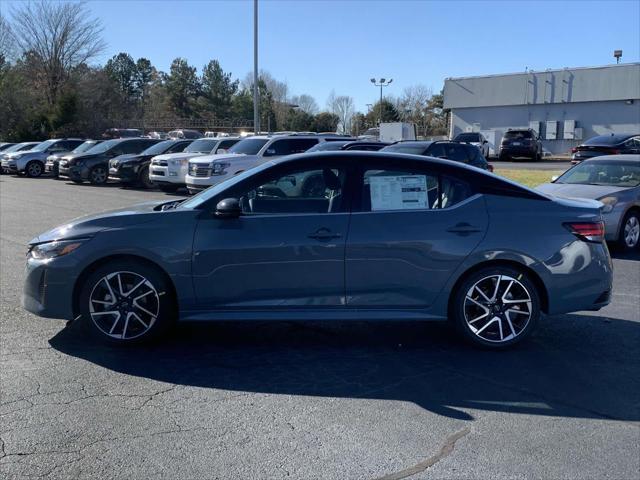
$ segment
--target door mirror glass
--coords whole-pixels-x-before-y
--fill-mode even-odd
[[[219,148],[216,152],[218,154],[223,154],[227,153],[227,149],[223,148]]]
[[[276,154],[276,150],[272,148],[268,148],[270,149],[266,149],[265,154],[263,155],[268,156],[272,156]]]
[[[221,218],[236,218],[240,216],[242,212],[239,202],[237,198],[226,198],[217,203],[215,215]]]
[[[551,181],[554,182],[560,177],[557,175],[555,175],[551,177]]]

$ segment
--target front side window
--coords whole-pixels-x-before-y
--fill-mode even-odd
[[[267,149],[264,156],[279,156],[305,152],[310,148],[318,143],[318,139],[283,139],[274,141]]]
[[[449,208],[471,196],[471,190],[466,183],[448,176],[428,172],[422,169],[397,169],[373,169],[364,171],[361,204],[362,210],[366,212],[408,210],[424,210]]]
[[[276,214],[335,213],[341,211],[343,204],[343,189],[346,176],[346,172],[342,169],[336,168],[314,168],[291,170],[268,177],[242,191],[238,197],[244,214]]]

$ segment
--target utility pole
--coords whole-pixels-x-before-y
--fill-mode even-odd
[[[380,86],[380,91],[379,114],[379,127],[382,122],[383,117],[382,110],[383,91],[383,87],[390,85],[394,79],[389,79],[387,82],[385,78],[380,78],[379,82],[376,78],[371,78],[370,80],[376,87]]]
[[[254,118],[254,133],[258,134],[260,131],[259,106],[258,72],[258,0],[254,0],[254,74],[253,96]]]

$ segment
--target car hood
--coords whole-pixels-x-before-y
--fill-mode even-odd
[[[73,220],[66,224],[57,227],[41,234],[31,240],[28,244],[35,244],[48,242],[56,240],[61,240],[88,237],[92,236],[103,230],[115,228],[120,228],[135,224],[139,224],[151,221],[155,219],[156,207],[165,203],[170,203],[166,200],[147,202],[123,208],[80,217]]]
[[[598,199],[627,189],[630,187],[620,187],[595,185],[573,184],[551,183],[546,183],[536,187],[536,190],[558,197],[571,198],[575,198]]]
[[[155,160],[178,160],[182,159],[202,156],[207,154],[195,152],[180,152],[178,153],[174,153],[157,155],[152,158]]]
[[[199,163],[208,164],[212,162],[222,161],[230,159],[235,159],[240,158],[248,160],[262,158],[257,155],[251,155],[230,153],[228,154],[221,154],[207,155],[194,159],[194,163]]]
[[[101,156],[104,154],[92,154],[82,153],[79,153],[75,154],[71,154],[63,156],[64,160],[76,160],[85,159],[96,158]]]
[[[117,163],[122,163],[133,160],[139,157],[141,155],[137,154],[123,154],[112,158],[114,159],[111,160],[116,160],[119,162]]]

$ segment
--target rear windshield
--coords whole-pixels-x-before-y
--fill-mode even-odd
[[[263,146],[267,143],[268,139],[262,139],[248,138],[242,140],[231,147],[228,151],[230,153],[253,155],[257,154]]]
[[[504,138],[509,139],[517,139],[528,138],[532,138],[532,133],[529,131],[509,131],[504,134]]]
[[[189,146],[184,149],[184,152],[189,153],[210,153],[214,149],[216,145],[219,140],[215,139],[199,139],[190,144]]]
[[[462,142],[478,142],[480,141],[479,134],[477,133],[465,133],[457,135],[454,139],[454,140]]]
[[[327,141],[318,144],[310,148],[307,153],[311,152],[324,151],[335,151],[340,150],[343,145],[349,143],[349,141]]]
[[[426,145],[409,144],[404,144],[400,143],[400,144],[391,145],[383,148],[379,151],[388,152],[393,152],[410,154],[423,155],[424,151],[428,148]]]
[[[601,136],[597,136],[590,139],[584,142],[584,145],[616,145],[624,141],[628,138],[628,135],[603,135]]]

